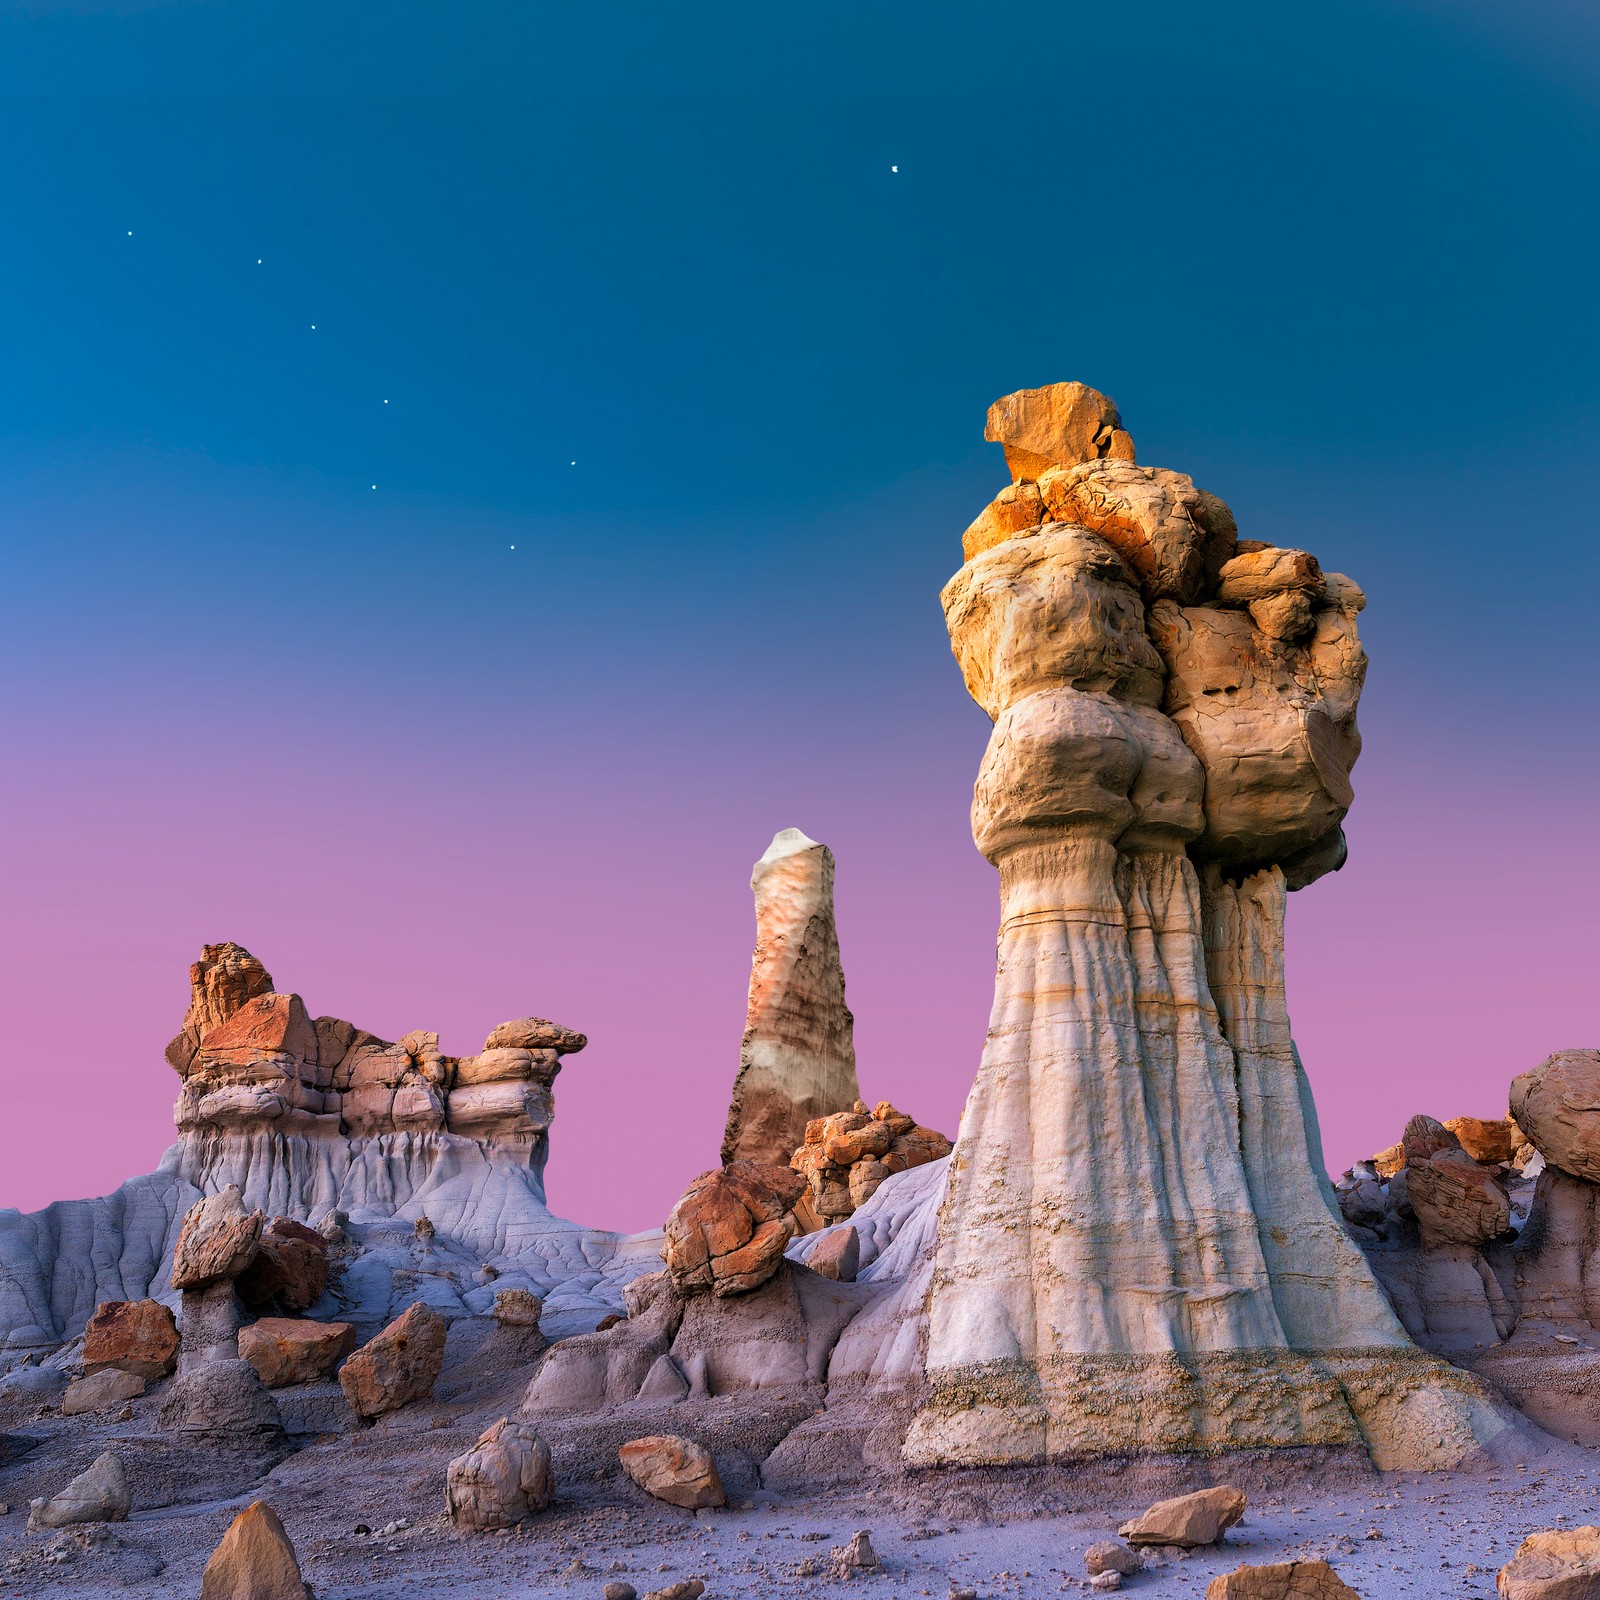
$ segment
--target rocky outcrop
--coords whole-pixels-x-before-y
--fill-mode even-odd
[[[1280,1445],[1365,1446],[1381,1465],[1450,1466],[1509,1424],[1481,1384],[1415,1350],[1331,1203],[1308,1089],[1292,1044],[1284,995],[1283,924],[1286,894],[1341,864],[1364,658],[1356,631],[1361,591],[1301,553],[1238,538],[1229,508],[1181,475],[1109,455],[1028,463],[1045,513],[1039,522],[971,556],[942,594],[952,645],[970,693],[995,721],[971,809],[976,845],[999,870],[1002,908],[994,1010],[940,1217],[928,1309],[925,1402],[905,1441],[908,1464],[1033,1462],[1101,1451],[1220,1449]]]
[[[885,1101],[870,1110],[859,1100],[852,1109],[808,1122],[803,1145],[790,1157],[790,1165],[804,1177],[809,1188],[809,1204],[819,1227],[845,1218],[866,1202],[888,1176],[946,1157],[953,1146],[943,1134],[920,1125]]]
[[[804,1180],[785,1167],[740,1159],[696,1178],[669,1216],[664,1229],[663,1256],[681,1294],[690,1296],[708,1291],[720,1297],[746,1293],[766,1282],[776,1271],[797,1228],[791,1210],[804,1191]]]
[[[752,872],[757,928],[740,1062],[722,1145],[723,1164],[739,1160],[784,1164],[803,1141],[809,1121],[850,1107],[858,1097],[851,1015],[845,1004],[844,981],[833,909],[834,858],[827,848],[792,827],[779,832]]]
[[[696,1441],[673,1435],[653,1435],[630,1440],[620,1447],[619,1456],[623,1469],[632,1480],[654,1498],[691,1510],[726,1505],[726,1496],[712,1454]]]
[[[339,1381],[352,1410],[368,1421],[428,1396],[441,1370],[447,1333],[446,1321],[430,1307],[418,1301],[347,1360],[339,1371]]]
[[[448,1514],[457,1525],[480,1530],[512,1527],[530,1514],[547,1508],[554,1491],[550,1449],[531,1428],[502,1417],[479,1438],[474,1448],[448,1463],[446,1494]]]
[[[257,1501],[236,1516],[206,1564],[201,1581],[200,1600],[307,1600],[307,1590],[300,1573],[296,1552],[276,1512],[265,1501]]]
[[[447,1316],[487,1313],[496,1288],[519,1287],[551,1299],[551,1314],[593,1320],[619,1305],[622,1284],[656,1260],[655,1236],[627,1237],[562,1221],[547,1209],[542,1178],[560,1061],[584,1047],[584,1035],[540,1017],[521,1017],[492,1029],[478,1057],[448,1058],[433,1034],[418,1031],[392,1044],[335,1017],[311,1017],[297,996],[278,991],[263,965],[239,945],[209,945],[190,973],[190,1005],[167,1057],[181,1079],[177,1140],[157,1170],[100,1199],[59,1202],[31,1215],[0,1211],[0,1345],[14,1351],[47,1351],[81,1331],[98,1303],[148,1298],[178,1304],[172,1269],[183,1217],[197,1202],[236,1187],[244,1215],[262,1213],[265,1241],[237,1282],[240,1297],[261,1312],[310,1310],[375,1330],[421,1293]],[[309,1232],[336,1234],[326,1281]],[[425,1218],[433,1232],[420,1273],[413,1225]]]
[[[147,1299],[131,1302],[114,1300],[97,1306],[85,1329],[82,1360],[85,1376],[113,1367],[153,1383],[170,1374],[176,1367],[180,1341],[176,1321],[170,1309],[156,1300]]]

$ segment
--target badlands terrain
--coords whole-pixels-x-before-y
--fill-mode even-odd
[[[426,1030],[392,1042],[307,1008],[239,943],[205,945],[167,1059],[178,1079],[177,1139],[157,1170],[104,1197],[0,1216],[0,1595],[127,1593],[246,1600],[460,1593],[674,1599],[821,1593],[847,1583],[889,1596],[1022,1596],[1121,1589],[1228,1600],[1450,1595],[1566,1600],[1600,1595],[1600,1538],[1591,1488],[1600,1442],[1600,1051],[1577,1049],[1509,1068],[1504,1114],[1484,1120],[1422,1105],[1404,1128],[1373,1129],[1373,1156],[1330,1184],[1283,994],[1287,896],[1343,865],[1363,676],[1360,587],[1304,552],[1241,536],[1227,505],[1177,471],[1143,466],[1113,402],[1080,383],[1006,395],[987,417],[1013,478],[969,527],[943,605],[963,682],[994,723],[972,798],[974,842],[997,870],[1001,902],[994,1009],[966,1111],[952,1138],[865,1092],[854,1053],[827,847],[785,828],[754,868],[756,947],[719,1168],[692,1175],[662,1229],[620,1236],[553,1215],[543,1189],[559,1072],[587,1043],[572,1026],[528,1014],[495,1027],[476,1056],[448,1057]]]

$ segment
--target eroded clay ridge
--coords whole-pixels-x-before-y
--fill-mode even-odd
[[[990,409],[988,437],[1005,445],[1014,480],[966,531],[964,563],[941,596],[966,688],[995,722],[971,807],[975,843],[1000,872],[1001,920],[994,1006],[979,1073],[964,1114],[939,1225],[928,1311],[926,1370],[931,1392],[904,1446],[910,1464],[1028,1461],[1131,1448],[1178,1451],[1365,1443],[1380,1466],[1450,1465],[1506,1424],[1481,1384],[1414,1347],[1343,1227],[1324,1173],[1314,1109],[1290,1034],[1282,971],[1285,894],[1342,865],[1365,657],[1356,631],[1362,591],[1303,551],[1239,536],[1229,507],[1177,471],[1140,466],[1113,402],[1078,383],[1011,394]]]

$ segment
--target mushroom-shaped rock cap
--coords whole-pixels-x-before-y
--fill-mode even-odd
[[[1512,1080],[1509,1105],[1514,1121],[1550,1165],[1575,1177],[1600,1183],[1600,1050],[1559,1051],[1538,1066]]]
[[[524,1017],[501,1023],[492,1030],[484,1044],[485,1051],[499,1049],[519,1049],[528,1050],[551,1049],[562,1055],[577,1053],[586,1047],[587,1036],[543,1018]]]

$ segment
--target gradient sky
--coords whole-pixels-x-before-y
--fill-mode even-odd
[[[960,687],[936,602],[967,522],[1007,478],[983,411],[1003,391],[1076,377],[1115,395],[1145,463],[1181,468],[1232,504],[1244,535],[1305,547],[1367,588],[1370,671],[1348,867],[1290,902],[1290,1000],[1334,1168],[1396,1138],[1407,1115],[1502,1114],[1508,1080],[1556,1048],[1599,1044],[1596,666],[1600,25],[1590,4],[1054,5],[422,4],[0,5],[0,975],[9,1034],[0,1205],[101,1192],[159,1159],[178,1084],[160,1054],[186,1006],[186,968],[204,941],[240,940],[309,1005],[391,1037],[424,1026],[465,1054],[502,1018],[536,1011],[591,1035],[560,1079],[549,1183],[555,1209],[596,1225],[651,1227],[716,1152],[737,1057],[752,934],[748,871],[776,829],[796,824],[836,851],[840,931],[864,1088],[953,1133],[983,1040],[992,980],[996,882],[969,838],[966,806],[989,724]]]

